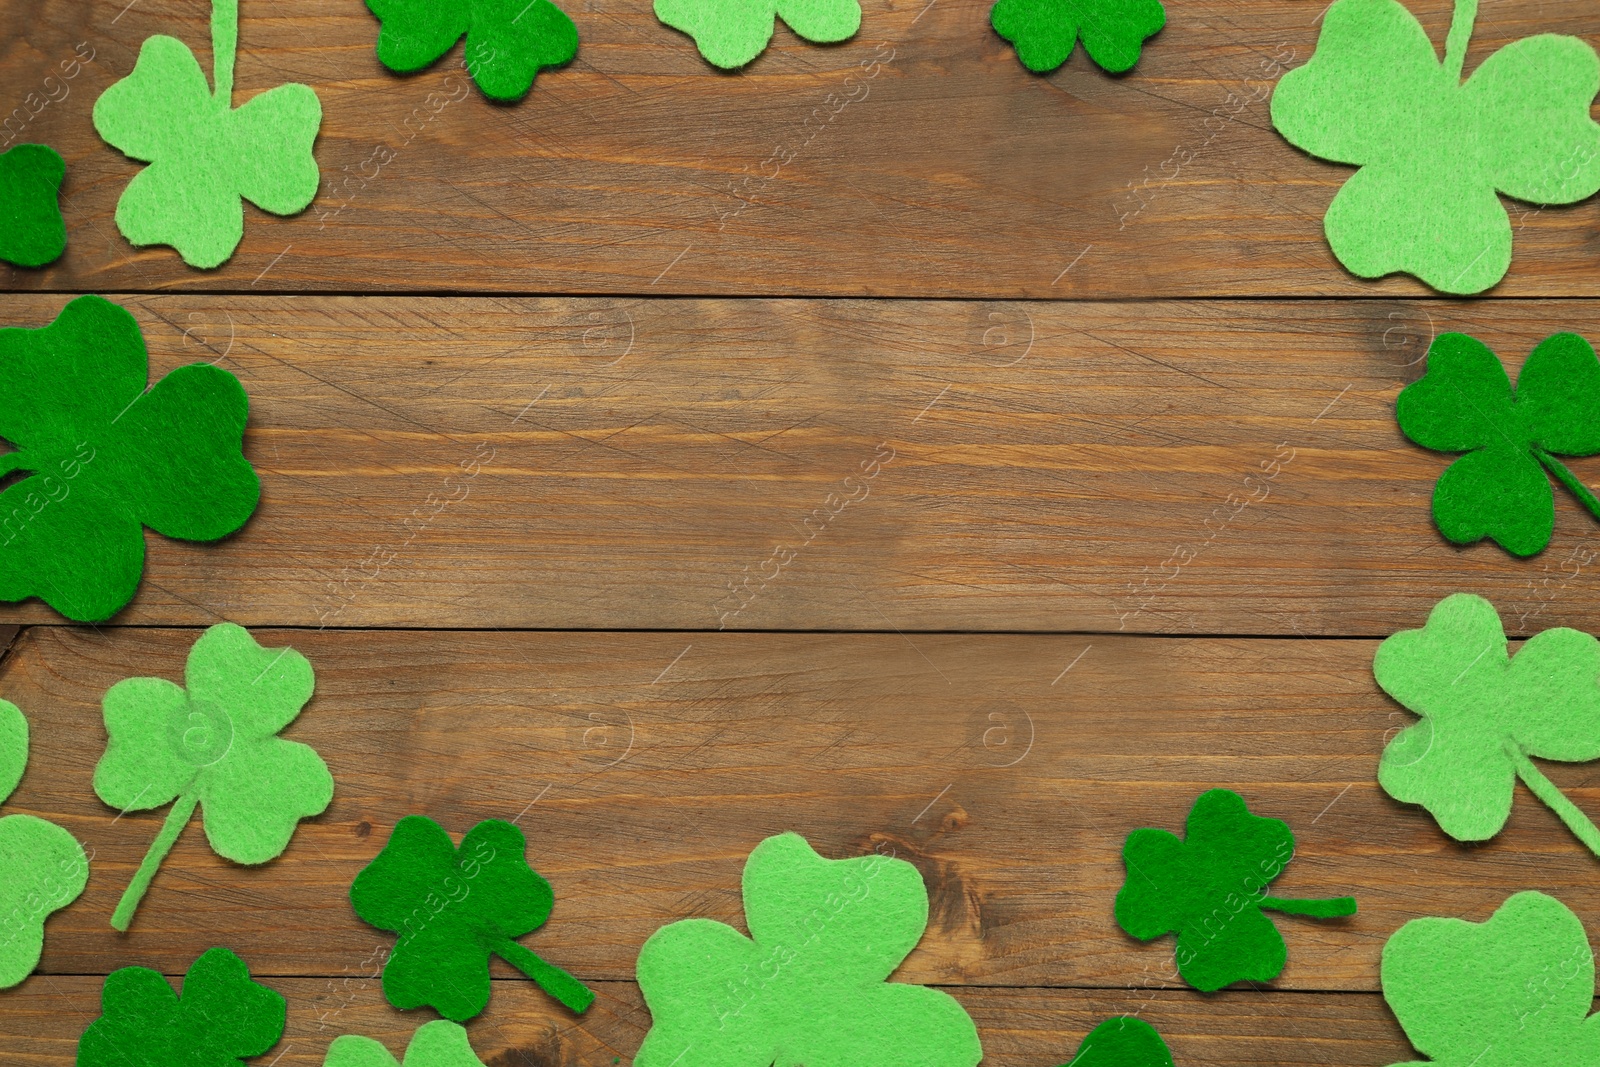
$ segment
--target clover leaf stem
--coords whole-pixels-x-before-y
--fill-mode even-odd
[[[213,0],[211,27],[212,34],[214,86],[213,103],[221,110],[230,110],[234,76],[234,69],[238,30],[238,0]]]
[[[1520,746],[1513,741],[1507,740],[1505,749],[1514,762],[1518,775],[1534,794],[1557,814],[1571,831],[1596,855],[1600,857],[1600,829],[1550,781],[1540,772]]]
[[[1304,900],[1298,899],[1286,899],[1267,896],[1257,901],[1259,907],[1287,914],[1300,915],[1321,919],[1348,916],[1357,913],[1357,901],[1352,897]]]
[[[1459,83],[1463,71],[1466,54],[1474,26],[1479,0],[1456,0],[1451,26],[1447,36],[1444,69],[1453,82]]]
[[[582,1014],[595,999],[595,994],[569,973],[547,962],[521,944],[511,939],[503,939],[494,943],[493,951],[539,985],[545,992],[576,1013]]]
[[[1544,450],[1534,449],[1534,453],[1540,461],[1596,518],[1600,518],[1600,501],[1567,467]]]
[[[199,800],[198,791],[183,793],[169,811],[160,831],[148,850],[132,880],[119,901],[111,920],[112,927],[119,931],[126,931],[141,900],[157,871],[191,817]]]

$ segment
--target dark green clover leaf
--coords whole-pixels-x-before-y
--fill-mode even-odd
[[[181,367],[148,388],[148,359],[138,325],[128,312],[96,295],[73,299],[53,323],[40,329],[0,328],[0,435],[17,449],[0,457],[0,472],[27,471],[32,474],[0,491],[0,600],[16,601],[37,595],[69,619],[100,622],[118,612],[133,596],[142,573],[145,545],[141,525],[181,540],[215,541],[239,529],[253,512],[259,496],[259,481],[240,450],[247,412],[247,395],[233,374],[205,363]]]
[[[35,144],[20,144],[0,155],[0,259],[24,267],[40,267],[57,259],[65,248],[66,232],[58,204],[59,190],[65,175],[65,165],[59,154],[47,146]]]
[[[1528,357],[1514,391],[1504,368],[1492,350],[1470,336],[1453,333],[1439,336],[1429,349],[1426,375],[1400,392],[1396,412],[1401,430],[1417,445],[1440,452],[1467,453],[1440,476],[1433,497],[1433,513],[1440,532],[1453,543],[1470,544],[1488,536],[1512,554],[1525,557],[1545,549],[1554,530],[1554,500],[1546,469],[1599,518],[1600,502],[1556,456],[1584,456],[1600,453],[1600,360],[1585,339],[1573,334],[1557,334],[1543,341]]]
[[[142,967],[125,967],[107,976],[102,993],[102,1015],[89,1025],[78,1044],[76,1067],[236,1067],[242,1059],[262,1055],[280,1040],[285,1026],[286,1002],[280,994],[251,980],[245,963],[227,948],[215,947],[204,953],[191,965],[183,981],[181,999],[158,971]]]
[[[1185,840],[1161,829],[1143,828],[1131,832],[1124,845],[1127,878],[1115,901],[1116,922],[1131,936],[1146,941],[1171,933],[1177,933],[1176,961],[1182,978],[1196,988],[1208,993],[1240,980],[1263,982],[1277,978],[1287,960],[1286,943],[1262,909],[1317,918],[1345,916],[1356,913],[1356,901],[1349,897],[1326,900],[1289,900],[1266,895],[1264,887],[1281,874],[1294,855],[1294,836],[1284,821],[1251,815],[1239,794],[1215,788],[1199,796],[1188,815]]]
[[[540,69],[565,64],[575,57],[579,40],[575,26],[563,11],[548,0],[367,0],[367,5],[381,23],[377,47],[378,58],[388,69],[407,74],[427,67],[447,52],[465,34],[465,65],[483,93],[491,99],[510,102],[528,94]]]
[[[1031,71],[1048,74],[1066,62],[1080,36],[1090,58],[1105,71],[1120,73],[1132,68],[1140,58],[1143,42],[1165,26],[1165,11],[1159,0],[998,0],[991,9],[990,20],[994,31],[1014,44],[1019,60]]]
[[[1136,1017],[1118,1016],[1104,1021],[1086,1036],[1075,1055],[1064,1067],[1173,1067],[1173,1059],[1166,1043],[1151,1025]]]
[[[564,970],[549,964],[515,940],[546,923],[555,900],[550,884],[530,867],[525,857],[526,840],[515,824],[488,819],[469,830],[458,851],[443,828],[424,816],[407,816],[397,823],[384,849],[356,878],[349,893],[356,913],[369,924],[400,935],[383,971],[383,988],[390,1003],[403,1011],[428,1004],[449,1020],[467,1021],[485,1010],[490,994],[489,961],[492,954],[505,959],[569,1009],[582,1013],[593,1001],[595,995]]]

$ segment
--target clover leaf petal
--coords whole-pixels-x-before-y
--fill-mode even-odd
[[[1401,390],[1395,411],[1401,430],[1415,443],[1437,451],[1470,453],[1447,468],[1433,494],[1433,514],[1440,532],[1453,543],[1470,544],[1488,536],[1514,555],[1530,556],[1546,548],[1554,528],[1554,499],[1545,471],[1553,476],[1599,518],[1600,502],[1555,455],[1586,455],[1600,452],[1600,360],[1586,340],[1574,334],[1556,334],[1542,342],[1527,359],[1514,391],[1497,356],[1479,341],[1461,334],[1444,334],[1430,346],[1425,376]]]
[[[1398,0],[1338,0],[1328,9],[1313,59],[1282,77],[1270,107],[1274,125],[1288,142],[1317,157],[1361,168],[1336,196],[1325,218],[1325,234],[1338,260],[1355,275],[1371,278],[1403,270],[1444,292],[1468,295],[1490,288],[1502,280],[1511,262],[1512,232],[1500,193],[1544,204],[1574,203],[1600,191],[1600,126],[1590,118],[1590,107],[1600,86],[1600,57],[1578,38],[1543,35],[1515,42],[1488,58],[1464,84],[1461,77],[1479,0],[1458,0],[1441,62],[1421,25]]]
[[[1287,960],[1287,946],[1262,909],[1320,918],[1354,915],[1357,903],[1349,897],[1326,900],[1291,900],[1267,896],[1264,887],[1278,877],[1294,854],[1294,838],[1286,822],[1251,814],[1241,796],[1226,789],[1212,789],[1198,797],[1189,813],[1184,840],[1164,830],[1144,827],[1130,833],[1122,850],[1128,875],[1115,903],[1115,920],[1130,936],[1147,941],[1173,932],[1178,936],[1176,958],[1181,976],[1195,988],[1210,992],[1240,980],[1269,981],[1277,977]]]
[[[211,541],[237,530],[249,518],[259,498],[260,483],[241,450],[248,401],[236,377],[203,363],[177,369],[146,391],[148,361],[138,325],[125,310],[95,295],[72,300],[52,324],[39,329],[0,328],[0,435],[17,447],[0,458],[0,473],[21,469],[32,474],[0,491],[0,600],[20,600],[36,595],[72,620],[100,621],[118,612],[136,591],[145,558],[142,523],[173,537]]]
[[[408,1044],[403,1063],[403,1067],[484,1067],[470,1046],[466,1030],[452,1021],[436,1020],[417,1029]],[[324,1061],[324,1067],[402,1067],[399,1063],[380,1042],[366,1037],[343,1035],[331,1043]]]
[[[995,32],[1015,45],[1017,56],[1026,68],[1037,73],[1049,73],[1065,63],[1080,36],[1090,58],[1104,70],[1118,74],[1132,68],[1140,58],[1143,42],[1165,26],[1165,11],[1159,0],[998,0],[991,9],[990,20]]]
[[[1382,952],[1381,980],[1384,997],[1416,1050],[1437,1067],[1471,1067],[1491,1062],[1498,1067],[1542,1067],[1549,1064],[1589,1064],[1600,1062],[1600,1023],[1588,1012],[1595,989],[1594,957],[1580,920],[1558,900],[1536,891],[1512,895],[1485,923],[1474,923],[1452,918],[1423,918],[1409,921],[1387,941]]]
[[[90,868],[81,844],[63,827],[31,815],[15,814],[0,818],[0,869],[6,872],[0,883],[0,988],[9,988],[22,982],[37,966],[43,947],[45,922],[51,914],[74,901],[86,886]],[[28,759],[29,734],[27,720],[15,705],[0,699],[0,803],[7,799],[20,780]]]
[[[1447,834],[1459,840],[1484,840],[1497,834],[1509,816],[1515,778],[1521,778],[1596,855],[1600,855],[1600,831],[1531,763],[1530,756],[1579,763],[1600,758],[1600,642],[1582,632],[1561,627],[1537,634],[1513,658],[1498,615],[1488,600],[1458,593],[1436,604],[1423,628],[1394,634],[1379,646],[1373,665],[1375,679],[1388,694],[1423,719],[1391,740],[1380,761],[1379,782],[1396,800],[1423,805]]]
[[[780,17],[800,38],[819,43],[829,43],[850,39],[860,28],[861,12],[858,0],[654,0],[654,10],[659,21],[693,38],[700,53],[708,62],[725,69],[740,68],[755,59],[767,47],[775,28],[774,17]]]
[[[376,55],[386,67],[402,74],[427,68],[466,35],[465,61],[470,74],[487,97],[506,102],[522,99],[530,90],[540,69],[563,65],[575,57],[580,39],[570,17],[548,0],[367,0],[367,6],[381,23]]]
[[[546,962],[515,940],[543,925],[552,911],[554,895],[549,883],[527,864],[525,836],[513,823],[486,819],[467,833],[458,850],[442,827],[424,816],[407,816],[398,822],[383,850],[356,878],[349,893],[355,911],[366,923],[401,935],[383,971],[383,988],[390,1003],[403,1010],[428,1005],[450,1020],[465,1021],[484,1011],[491,993],[488,966],[491,953],[511,963],[569,1009],[582,1013],[593,1001],[595,995],[565,971]]]
[[[791,833],[768,838],[753,850],[744,869],[743,893],[750,938],[721,923],[697,918],[673,923],[653,933],[640,952],[636,975],[654,1022],[635,1058],[635,1067],[667,1067],[693,1050],[692,1060],[703,1067],[796,1067],[803,1064],[836,1067],[973,1067],[983,1055],[975,1027],[959,1003],[942,991],[886,980],[913,947],[927,925],[928,897],[919,872],[910,863],[878,854],[830,862],[817,855],[802,837]]]
[[[176,248],[186,263],[204,269],[217,267],[232,255],[243,235],[243,198],[274,214],[291,215],[304,210],[315,197],[321,178],[311,150],[321,123],[321,107],[313,89],[299,84],[282,85],[257,96],[236,110],[231,107],[238,24],[237,0],[213,0],[212,29],[216,88],[212,93],[190,48],[174,38],[158,35],[145,40],[132,73],[103,92],[92,109],[94,124],[101,137],[129,157],[151,164],[134,177],[119,200],[115,218],[119,229],[134,245],[166,244]]]
[[[309,662],[291,649],[263,649],[241,627],[226,622],[209,628],[190,650],[186,673],[187,691],[160,679],[128,679],[113,686],[102,703],[109,744],[95,770],[94,787],[103,802],[126,811],[143,811],[176,801],[112,918],[113,927],[125,931],[150,881],[198,805],[201,809],[208,842],[217,853],[235,862],[259,865],[283,853],[300,819],[320,814],[332,800],[333,779],[322,759],[311,747],[274,736],[295,718],[315,684]]]
[[[65,249],[66,232],[58,204],[59,190],[65,175],[65,164],[59,154],[47,146],[36,144],[19,144],[0,155],[0,259],[22,267],[40,267],[56,260]]]
[[[102,1015],[90,1024],[78,1043],[76,1067],[236,1067],[242,1059],[263,1054],[279,1041],[285,1025],[286,1005],[283,996],[251,980],[247,966],[232,951],[218,947],[207,950],[191,965],[183,981],[181,998],[159,972],[141,967],[122,968],[107,977],[102,992]]]
[[[1078,1051],[1065,1067],[1174,1067],[1170,1051],[1158,1032],[1149,1024],[1134,1016],[1119,1016],[1105,1020],[1086,1036]]]

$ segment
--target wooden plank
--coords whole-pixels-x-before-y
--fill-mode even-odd
[[[1458,328],[1481,336],[1515,367],[1541,338],[1561,328],[1600,338],[1600,305],[1571,302],[1060,303],[260,297],[173,296],[128,298],[145,329],[156,373],[202,358],[237,372],[253,399],[247,451],[265,481],[264,503],[244,532],[217,545],[178,544],[151,534],[145,586],[120,623],[198,625],[226,617],[252,625],[452,627],[1109,631],[1378,636],[1419,624],[1439,597],[1460,589],[1490,596],[1513,629],[1590,625],[1600,604],[1595,520],[1562,491],[1553,546],[1540,558],[1517,561],[1490,543],[1458,550],[1434,532],[1428,505],[1448,458],[1406,443],[1393,420],[1393,403],[1435,333]],[[6,323],[47,323],[66,298],[28,295],[10,300]],[[0,622],[60,621],[38,603],[0,610]],[[1579,476],[1600,484],[1600,462],[1578,460]]]
[[[294,642],[317,667],[317,697],[288,733],[322,752],[339,783],[331,809],[301,827],[286,856],[265,868],[236,867],[212,855],[195,826],[181,838],[144,901],[130,936],[114,935],[107,920],[164,813],[116,813],[92,797],[89,782],[103,743],[98,701],[112,683],[130,675],[179,677],[194,630],[30,628],[0,667],[0,693],[33,717],[34,761],[8,808],[58,819],[95,853],[85,896],[52,920],[42,971],[80,975],[134,962],[174,973],[221,937],[264,975],[337,975],[391,941],[353,916],[346,889],[404,814],[427,813],[458,834],[486,817],[516,821],[529,835],[531,860],[557,887],[555,917],[529,944],[584,979],[630,979],[639,945],[665,922],[696,915],[740,923],[739,873],[748,850],[767,835],[796,829],[829,857],[890,850],[918,865],[931,891],[930,931],[903,968],[907,980],[934,984],[1169,986],[1173,941],[1138,945],[1112,921],[1124,835],[1142,825],[1179,828],[1194,797],[1214,785],[1238,789],[1259,812],[1289,820],[1300,851],[1274,889],[1289,897],[1357,896],[1362,911],[1349,921],[1278,920],[1292,948],[1282,989],[1375,990],[1380,946],[1404,922],[1424,914],[1485,918],[1512,892],[1537,887],[1557,895],[1585,917],[1600,911],[1594,858],[1535,799],[1520,793],[1508,827],[1494,842],[1468,848],[1447,840],[1423,811],[1390,801],[1373,780],[1378,752],[1409,717],[1371,682],[1372,641],[1044,636],[258,631],[266,646]],[[1600,812],[1596,769],[1554,766],[1549,774],[1584,810]]]
[[[14,116],[10,135],[55,144],[69,161],[66,201],[71,241],[65,260],[45,272],[5,269],[0,285],[10,289],[358,290],[1031,297],[1422,294],[1415,281],[1359,282],[1334,262],[1322,236],[1322,214],[1351,168],[1318,162],[1293,149],[1270,128],[1267,99],[1278,71],[1304,63],[1314,48],[1323,6],[1290,0],[1193,0],[1176,9],[1132,76],[1108,78],[1079,53],[1051,77],[1030,75],[987,24],[986,5],[868,0],[859,38],[831,49],[806,45],[780,26],[769,51],[735,78],[712,69],[641,0],[572,9],[583,47],[569,69],[542,74],[531,97],[515,107],[490,106],[463,78],[459,47],[427,73],[399,79],[375,62],[376,22],[360,4],[297,0],[244,3],[236,100],[295,79],[315,87],[325,115],[317,150],[324,186],[311,212],[283,221],[250,208],[244,244],[219,272],[189,271],[170,249],[133,250],[113,228],[114,205],[138,166],[98,140],[89,121],[94,99],[132,67],[140,43],[153,32],[180,36],[208,64],[207,5],[178,0],[2,0],[0,108]],[[1592,204],[1543,211],[1512,205],[1519,253],[1503,295],[1598,295],[1592,253],[1600,211]],[[1498,0],[1480,10],[1471,66],[1510,40],[1542,31],[1600,38],[1600,14],[1590,5]],[[1441,49],[1451,0],[1410,0]]]
[[[1357,994],[1303,995],[1229,991],[1210,998],[1171,992],[950,989],[976,1021],[984,1048],[985,1067],[1034,1067],[1070,1061],[1087,1031],[1112,1014],[1137,1012],[1165,1035],[1177,1063],[1189,1067],[1302,1067],[1305,1063],[1374,1064],[1402,1061],[1411,1053],[1406,1040],[1378,996]],[[577,1022],[521,981],[497,982],[488,1011],[467,1025],[476,1053],[490,1067],[559,1063],[613,1067],[616,1057],[629,1062],[648,1029],[650,1019],[634,984],[621,982],[599,983],[597,1003]],[[432,1017],[427,1013],[399,1014],[383,1004],[377,986],[299,978],[267,981],[288,1000],[288,1023],[283,1041],[265,1058],[280,1067],[320,1067],[329,1042],[343,1031],[379,1038],[399,1057],[414,1028]],[[99,979],[76,977],[36,977],[7,996],[7,1028],[0,1035],[0,1055],[13,1067],[66,1067],[74,1062],[77,1038],[99,1011]]]

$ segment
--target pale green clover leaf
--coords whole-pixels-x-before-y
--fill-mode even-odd
[[[93,122],[103,139],[130,157],[150,164],[130,182],[119,201],[115,217],[119,230],[135,245],[171,244],[190,266],[210,269],[230,258],[243,236],[243,197],[270,213],[289,216],[305,209],[315,197],[321,178],[311,150],[321,124],[321,107],[315,92],[304,84],[284,84],[254,97],[238,109],[231,108],[234,56],[237,39],[237,0],[214,0],[212,25],[216,88],[213,95],[193,53],[180,40],[160,35],[145,39],[133,72],[107,89],[93,105]]]
[[[201,807],[207,840],[216,853],[239,864],[262,864],[284,852],[300,820],[321,813],[331,801],[334,781],[321,757],[310,746],[278,738],[313,694],[314,676],[310,663],[292,648],[263,649],[244,628],[225,622],[208,628],[189,651],[184,688],[160,678],[128,678],[106,692],[102,706],[109,744],[95,771],[94,786],[103,803],[126,812],[152,809],[176,801],[111,920],[115,929],[126,929],[147,886],[197,806]]]
[[[1590,107],[1600,87],[1600,57],[1578,38],[1545,34],[1519,40],[1493,54],[1463,83],[1463,66],[1478,0],[1458,0],[1442,64],[1417,19],[1396,0],[1338,0],[1326,13],[1315,55],[1305,66],[1284,75],[1270,105],[1274,125],[1289,142],[1319,158],[1360,167],[1335,197],[1324,220],[1327,239],[1341,263],[1359,277],[1375,278],[1402,270],[1447,293],[1468,294],[1487,290],[1504,278],[1512,257],[1512,226],[1497,194],[1545,205],[1574,203],[1600,191],[1600,127],[1590,117]]]
[[[749,856],[743,874],[743,896],[750,937],[712,919],[687,919],[659,929],[641,949],[636,974],[654,1023],[634,1061],[634,1067],[669,1067],[674,1063],[713,1067],[974,1067],[983,1055],[974,1025],[958,1002],[942,991],[886,980],[922,936],[928,919],[928,896],[919,871],[908,862],[876,854],[836,861],[823,860],[800,835],[789,833],[764,840]]]
[[[1581,840],[1600,856],[1600,831],[1532,764],[1530,757],[1571,762],[1600,759],[1600,642],[1590,635],[1568,628],[1549,629],[1531,638],[1513,657],[1495,607],[1481,597],[1457,593],[1435,605],[1424,628],[1401,632],[1386,639],[1376,653],[1372,670],[1381,688],[1422,719],[1403,730],[1386,746],[1379,765],[1379,783],[1395,799],[1424,806],[1449,836],[1466,841],[1486,840],[1499,832],[1510,815],[1515,781],[1520,777],[1539,798],[1554,809]]]
[[[1594,958],[1581,921],[1559,900],[1538,892],[1521,892],[1510,897],[1485,923],[1430,917],[1409,921],[1387,941],[1382,953],[1381,980],[1384,997],[1413,1045],[1428,1061],[1394,1067],[1589,1067],[1600,1062],[1600,1022],[1588,1012],[1595,992]]]
[[[404,1054],[403,1067],[484,1067],[471,1048],[466,1030],[457,1023],[446,1020],[436,1020],[421,1026],[413,1035]],[[346,1035],[333,1040],[327,1052],[323,1067],[401,1067],[401,1063],[378,1041],[366,1037]]]
[[[83,848],[70,833],[58,825],[28,814],[12,814],[0,819],[0,869],[6,873],[0,880],[0,989],[18,985],[36,968],[42,952],[45,921],[51,914],[75,900],[86,886],[89,868]],[[0,803],[7,799],[20,782],[28,758],[29,734],[27,720],[15,705],[0,699]]]
[[[654,0],[654,11],[661,22],[692,37],[703,58],[720,68],[733,69],[747,65],[767,47],[775,28],[774,17],[781,17],[797,36],[812,42],[831,43],[848,39],[858,31],[861,18],[860,0]]]

